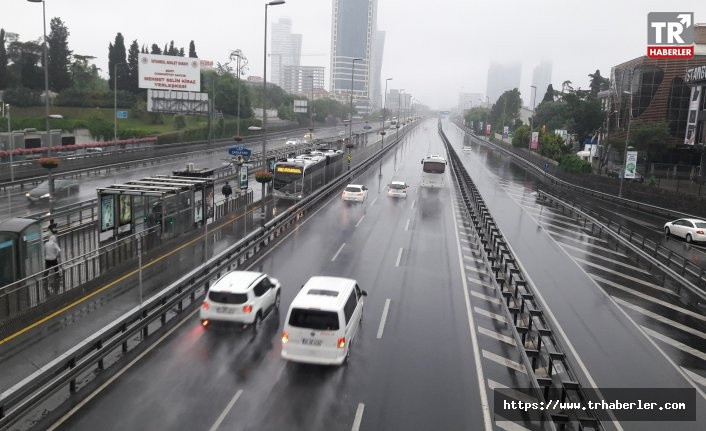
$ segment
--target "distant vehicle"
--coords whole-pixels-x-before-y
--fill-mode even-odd
[[[276,198],[297,200],[305,197],[329,180],[340,174],[343,170],[343,151],[328,149],[320,149],[307,154],[281,160],[275,164],[273,184],[273,194]]]
[[[362,185],[352,184],[347,185],[342,194],[342,199],[345,201],[351,201],[364,202],[368,194],[368,190],[366,186]]]
[[[90,148],[85,148],[85,153],[87,154],[91,154],[102,153],[103,151],[103,149],[99,147],[88,147]]]
[[[429,155],[420,161],[423,167],[423,171],[421,181],[421,187],[442,187],[444,184],[445,168],[447,164],[445,159],[438,155]]]
[[[71,180],[54,180],[54,199],[56,200],[78,194],[80,186],[78,182]],[[30,204],[46,201],[48,202],[50,196],[49,189],[49,185],[48,181],[44,181],[36,187],[28,192],[26,196]]]
[[[341,136],[345,136],[346,132],[342,130],[338,132],[338,135]]]
[[[615,178],[619,178],[623,177],[624,173],[624,169],[619,168],[615,168],[609,171],[608,170],[607,176]],[[635,177],[633,178],[625,178],[625,180],[630,181],[644,182],[644,178],[639,172],[635,171],[634,173]]]
[[[706,242],[706,221],[699,219],[679,219],[674,221],[665,223],[664,227],[664,231],[667,236],[673,235],[677,237],[684,238],[687,243],[698,242]]]
[[[201,324],[205,327],[213,323],[234,323],[251,326],[255,333],[259,330],[263,319],[271,312],[280,309],[281,286],[278,280],[270,277],[263,273],[247,271],[233,271],[224,275],[210,287],[200,309],[200,316]]]
[[[282,335],[282,358],[291,361],[315,364],[332,365],[340,365],[349,358],[351,345],[355,338],[363,315],[364,298],[368,294],[358,286],[356,280],[344,278],[316,276],[309,279],[294,299],[287,314]]]
[[[305,143],[308,143],[313,141],[314,139],[314,134],[312,133],[306,133],[303,138]]]
[[[392,181],[388,186],[388,196],[393,197],[400,197],[407,198],[407,189],[410,186],[404,182],[400,181]]]
[[[286,145],[297,145],[301,143],[302,142],[298,139],[290,139],[286,141]]]

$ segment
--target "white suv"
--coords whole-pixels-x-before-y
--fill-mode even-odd
[[[225,322],[238,323],[251,326],[255,332],[259,330],[262,320],[270,311],[279,310],[281,285],[277,279],[271,278],[264,273],[247,271],[232,271],[222,277],[210,287],[200,310],[201,323],[205,327],[214,322]]]

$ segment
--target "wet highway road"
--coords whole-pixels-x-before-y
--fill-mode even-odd
[[[446,429],[483,429],[484,419],[469,328],[452,202],[453,196],[448,188],[422,197],[418,185],[420,173],[419,161],[426,153],[429,141],[436,152],[443,152],[432,121],[407,137],[404,142],[383,161],[381,178],[376,165],[354,182],[367,184],[371,192],[364,204],[347,204],[335,197],[294,231],[291,236],[257,262],[254,268],[278,277],[283,284],[282,309],[265,319],[264,329],[254,337],[250,331],[203,329],[193,315],[158,347],[64,422],[58,429],[218,429],[243,430],[320,429],[351,430],[358,414],[359,429],[433,429],[443,422]],[[340,367],[316,367],[287,363],[280,358],[281,317],[303,283],[311,276],[319,274],[352,277],[368,292],[361,331],[353,342],[350,364]],[[387,197],[385,186],[393,177],[413,184],[407,200]],[[513,384],[508,372],[496,372],[505,384]],[[382,322],[383,308],[389,299],[388,317]],[[500,342],[492,338],[488,343],[494,346]]]
[[[697,392],[697,424],[686,422],[669,424],[670,429],[702,429],[706,421],[706,406],[703,393],[706,382],[706,318],[701,311],[680,301],[678,297],[665,289],[647,272],[634,266],[625,256],[610,249],[602,239],[594,237],[567,217],[537,202],[532,178],[509,160],[466,136],[454,125],[445,121],[445,130],[452,144],[460,152],[465,165],[486,201],[499,226],[549,307],[594,382],[600,387],[694,387]],[[622,422],[623,429],[664,429],[665,423]]]

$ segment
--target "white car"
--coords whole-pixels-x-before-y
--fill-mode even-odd
[[[345,136],[346,132],[342,130],[338,132],[338,135],[341,136]]]
[[[366,186],[362,185],[352,184],[347,185],[342,194],[342,199],[345,201],[351,201],[364,202],[368,194],[368,190]]]
[[[302,142],[298,139],[291,139],[286,141],[286,145],[297,145],[301,143]]]
[[[699,219],[679,219],[674,221],[665,223],[664,228],[665,233],[667,236],[672,235],[683,238],[685,239],[687,243],[696,242],[706,242],[706,221]]]
[[[407,189],[410,186],[404,182],[400,181],[392,181],[388,186],[388,196],[393,197],[400,197],[407,198]]]
[[[224,275],[210,287],[200,309],[200,316],[201,324],[205,327],[212,323],[233,323],[251,326],[256,333],[259,329],[262,321],[270,312],[279,310],[281,291],[281,286],[278,280],[270,277],[263,273],[247,271],[233,271]]]

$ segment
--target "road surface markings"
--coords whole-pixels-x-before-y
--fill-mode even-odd
[[[365,217],[365,215],[363,215],[355,225],[356,228],[361,224]]]
[[[484,287],[493,289],[493,286],[488,283],[490,282],[472,277],[470,277],[466,276],[466,280],[475,284],[477,284]]]
[[[364,410],[364,406],[365,407],[363,403],[359,403],[356,411],[351,431],[358,431],[360,427]]]
[[[470,293],[471,295],[495,304],[500,305],[501,303],[499,299],[495,297],[487,295],[484,294],[473,290],[471,290]]]
[[[529,429],[522,426],[513,421],[508,420],[504,418],[496,413],[496,417],[495,422],[498,427],[506,431],[530,431]]]
[[[333,263],[338,256],[344,247],[346,243],[343,243],[334,255],[331,260]]]
[[[414,209],[416,203],[416,199],[414,200],[413,201],[411,205],[411,208]]]
[[[514,338],[505,335],[485,328],[477,325],[477,328],[479,333],[495,339],[513,346],[517,346],[515,341]]]
[[[499,389],[503,389],[503,393],[517,400],[532,402],[536,401],[536,399],[530,395],[520,391],[511,388],[491,379],[487,379],[488,387],[492,390]]]
[[[465,269],[479,274],[486,275],[487,275],[487,270],[484,268],[476,268],[466,265],[465,264]]]
[[[470,333],[478,386],[480,399],[481,409],[483,414],[484,426],[485,431],[492,431],[493,429],[490,410],[487,393],[485,389],[485,379],[483,373],[482,363],[479,353],[479,347],[472,309],[479,309],[476,307],[472,307],[464,268],[463,259],[459,238],[459,227],[454,218],[454,222],[457,250],[459,261],[459,266],[461,273],[462,288],[463,292],[467,315],[469,333]],[[452,201],[452,209],[456,209]]]
[[[565,230],[569,230],[574,229],[578,231],[587,232],[589,236],[593,236],[591,229],[575,224],[573,224],[556,220],[543,219],[537,221],[547,227],[552,227],[556,229]],[[577,233],[579,232],[573,231]]]
[[[643,331],[644,331],[651,336],[673,347],[682,351],[690,354],[702,360],[702,361],[706,361],[706,353],[700,351],[685,344],[666,336],[651,329],[647,327],[640,325]]]
[[[673,295],[678,296],[676,293],[669,289],[641,279],[636,277],[631,276],[620,272],[585,260],[577,257],[572,257],[577,261],[582,263],[586,265],[615,275],[620,277],[643,285],[647,287],[667,293]]]
[[[401,259],[403,251],[403,248],[400,248],[398,254],[396,262],[395,267],[399,267],[399,266]]]
[[[615,296],[611,297],[619,304],[658,321],[665,324],[697,336],[706,340],[706,333],[700,331],[683,324],[667,318],[631,303]]]
[[[376,196],[371,203],[370,206],[373,206],[376,202],[378,198],[377,196]]]
[[[590,242],[586,239],[578,238],[571,236],[564,235],[557,232],[550,231],[549,233],[553,236],[577,242],[595,247],[602,248],[594,244],[596,242],[608,245],[608,241],[600,238],[591,236],[590,238]],[[566,231],[574,234],[579,234],[585,237],[585,235],[572,231]],[[614,251],[608,248],[603,248],[605,250]]]
[[[521,364],[517,362],[483,349],[482,352],[483,357],[499,364],[515,370],[526,374],[526,370]]]
[[[520,206],[526,211],[532,213],[539,218],[556,218],[563,219],[567,221],[575,222],[575,219],[572,218],[557,212],[553,210],[549,207],[543,206],[539,210],[536,206],[522,205]]]
[[[563,240],[568,240],[582,244],[591,248],[604,251],[627,259],[627,255],[605,247],[599,246],[583,240],[572,238],[562,235],[557,234],[553,232],[548,232],[552,238],[556,241],[558,245],[562,246],[567,246],[572,247],[577,250],[584,250],[582,249],[565,243]],[[553,237],[558,237],[558,239]]]
[[[706,378],[705,378],[698,374],[686,368],[682,367],[680,367],[684,372],[687,376],[688,376],[694,381],[702,386],[706,386]]]
[[[545,221],[541,220],[537,220],[534,216],[530,214],[530,215],[535,221],[535,223],[543,227],[543,228],[553,234],[555,230],[581,236],[586,237],[597,240],[601,240],[594,236],[584,232],[581,232],[576,229],[570,229],[559,227]]]
[[[236,393],[219,416],[212,426],[209,431],[215,431],[218,429],[225,418],[242,394],[244,390],[240,389]]]
[[[377,334],[377,339],[381,339],[382,338],[388,312],[389,310],[390,300],[388,297],[385,302],[383,311],[378,329]]]
[[[702,315],[681,307],[672,304],[666,301],[661,300],[627,287],[593,274],[589,274],[594,280],[608,285],[612,287],[654,303],[658,304],[676,311],[690,316],[702,321],[706,321],[706,316]]]
[[[505,316],[498,314],[482,309],[476,306],[473,307],[473,308],[475,312],[476,312],[481,315],[485,316],[503,323],[507,323]]]
[[[639,268],[630,263],[624,263],[620,261],[610,258],[602,254],[592,252],[587,250],[583,248],[577,247],[564,243],[560,243],[561,246],[565,248],[569,248],[573,250],[605,260],[608,260],[618,265],[624,266],[628,267],[637,271],[643,272],[650,275],[649,271]],[[611,253],[620,256],[626,256],[611,250],[607,250]],[[595,247],[597,246],[589,245],[591,247]]]
[[[405,231],[408,231],[410,223],[410,219],[407,219],[407,221],[405,227]]]

